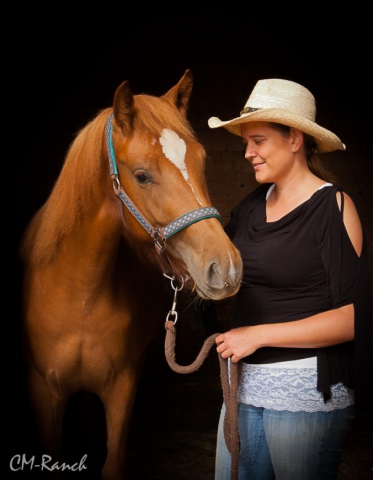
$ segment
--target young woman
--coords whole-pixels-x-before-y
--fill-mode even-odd
[[[237,298],[231,329],[216,338],[217,352],[232,362],[241,362],[238,397],[238,418],[240,442],[239,480],[303,480],[336,479],[344,439],[353,419],[355,404],[367,405],[372,399],[372,331],[368,266],[365,242],[359,215],[351,198],[327,178],[317,154],[346,148],[338,137],[315,122],[316,106],[314,97],[306,88],[294,82],[278,79],[266,79],[257,83],[239,117],[229,121],[222,121],[215,117],[209,119],[210,128],[223,127],[242,138],[245,145],[245,158],[251,165],[260,186],[240,202],[233,210],[226,231],[240,251],[244,262],[244,278]],[[223,427],[225,408],[223,404],[218,432],[215,480],[231,479],[231,457],[224,440]]]

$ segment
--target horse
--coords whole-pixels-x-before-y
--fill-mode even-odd
[[[106,426],[106,454],[100,474],[103,480],[122,480],[128,478],[128,432],[138,384],[143,370],[146,351],[167,315],[167,286],[170,279],[175,292],[184,287],[191,299],[220,300],[237,294],[242,277],[242,261],[238,251],[225,233],[219,213],[211,204],[205,174],[206,151],[198,141],[187,116],[193,81],[193,74],[188,68],[178,83],[161,96],[133,93],[127,79],[115,89],[112,106],[101,110],[77,133],[66,154],[61,170],[48,198],[30,221],[22,241],[21,254],[24,265],[22,303],[22,330],[29,396],[44,452],[57,462],[61,451],[63,419],[69,399],[77,392],[91,392],[98,397],[103,407]]]

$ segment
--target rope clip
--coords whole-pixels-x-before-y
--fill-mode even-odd
[[[172,305],[171,309],[168,313],[166,319],[166,323],[171,321],[169,316],[173,316],[174,318],[173,324],[175,325],[177,321],[178,315],[177,310],[176,312],[177,298],[178,291],[182,290],[184,286],[184,281],[183,277],[179,277],[181,278],[181,286],[179,287],[174,285],[174,281],[176,278],[175,276],[171,277],[170,277],[164,273],[164,276],[170,279],[171,281],[171,287],[173,288],[174,292],[174,296]]]

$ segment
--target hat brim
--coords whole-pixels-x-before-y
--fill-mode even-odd
[[[339,150],[346,150],[345,146],[335,134],[312,121],[296,115],[284,109],[276,108],[270,108],[266,109],[260,109],[240,116],[229,121],[222,121],[216,117],[211,117],[208,121],[209,128],[216,128],[223,127],[235,135],[241,135],[241,124],[255,121],[272,122],[281,124],[296,128],[313,137],[317,145],[317,149],[318,153],[324,153]]]

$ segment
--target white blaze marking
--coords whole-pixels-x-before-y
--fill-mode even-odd
[[[185,162],[186,150],[186,146],[185,141],[181,138],[173,131],[169,129],[163,129],[159,140],[162,147],[162,150],[166,158],[174,164],[178,168],[189,185],[194,194],[194,188],[192,184],[188,181],[189,176],[188,175],[187,167]],[[196,199],[202,207],[202,202],[196,197]]]
[[[178,136],[175,132],[169,129],[163,129],[159,140],[162,147],[163,152],[167,159],[169,160],[179,169],[186,181],[188,180],[188,175],[187,168],[185,163],[186,147],[185,141]]]

